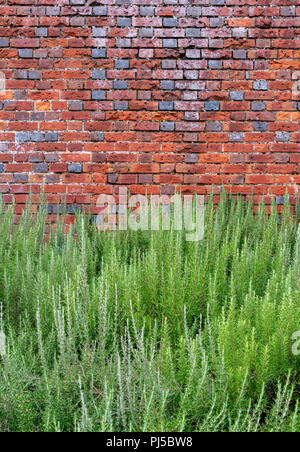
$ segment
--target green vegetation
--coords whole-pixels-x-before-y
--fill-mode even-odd
[[[300,330],[300,238],[297,219],[291,216],[287,200],[280,218],[274,205],[271,215],[267,215],[263,205],[254,217],[252,204],[229,198],[223,193],[218,207],[215,211],[211,200],[206,206],[204,239],[198,242],[185,242],[185,232],[169,231],[99,232],[87,216],[77,214],[74,227],[64,234],[64,219],[60,218],[48,241],[44,240],[47,223],[46,209],[42,208],[37,216],[30,213],[30,205],[25,211],[18,226],[14,227],[12,211],[1,209],[0,216],[0,300],[3,306],[2,327],[6,336],[6,354],[0,358],[0,431],[186,431],[300,431],[299,384],[300,358],[292,353],[293,333]]]

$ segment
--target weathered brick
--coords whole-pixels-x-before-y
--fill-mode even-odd
[[[300,84],[296,82],[300,53],[298,6],[289,0],[278,0],[271,5],[267,0],[239,2],[235,0],[165,0],[160,2],[121,0],[91,1],[81,0],[59,1],[10,0],[1,6],[0,55],[0,109],[1,113],[0,154],[1,193],[9,194],[15,192],[23,196],[16,201],[24,203],[33,183],[37,191],[45,182],[45,190],[60,203],[64,194],[68,195],[68,212],[71,216],[83,203],[86,210],[99,193],[116,194],[120,185],[125,184],[135,193],[172,194],[182,186],[188,192],[198,191],[207,195],[213,183],[250,196],[252,189],[256,196],[276,194],[276,202],[280,207],[286,184],[292,194],[300,178],[297,174],[300,169],[298,122],[300,118]],[[57,211],[57,206],[49,206],[51,214]]]

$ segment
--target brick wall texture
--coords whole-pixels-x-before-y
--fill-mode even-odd
[[[31,190],[37,196],[43,189],[54,213],[57,203],[67,201],[70,214],[75,206],[93,207],[99,194],[116,194],[120,185],[127,185],[132,193],[173,194],[177,190],[208,195],[214,186],[216,200],[222,184],[235,193],[254,194],[256,202],[264,195],[274,194],[279,205],[287,186],[291,195],[295,194],[300,180],[300,98],[297,81],[300,77],[300,0],[6,0],[0,0],[0,188],[5,203],[16,201],[16,211],[20,212]]]

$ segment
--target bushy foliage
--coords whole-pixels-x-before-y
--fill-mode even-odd
[[[0,300],[3,306],[3,328],[6,335],[7,354],[0,359],[0,431],[7,431],[242,431],[300,431],[300,414],[298,410],[300,357],[292,354],[292,334],[300,328],[300,238],[297,219],[291,215],[287,199],[281,216],[273,205],[271,215],[267,215],[263,204],[253,216],[253,205],[240,199],[229,199],[223,192],[218,208],[214,209],[212,199],[206,206],[204,239],[198,242],[186,242],[184,231],[153,231],[99,232],[90,217],[78,213],[73,227],[65,235],[64,218],[60,218],[46,242],[47,210],[42,208],[36,216],[28,206],[17,226],[13,225],[12,210],[0,210]]]

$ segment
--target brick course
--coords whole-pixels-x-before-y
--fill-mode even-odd
[[[263,195],[275,194],[279,205],[287,185],[291,195],[296,194],[300,176],[300,93],[300,11],[300,0],[18,0],[0,0],[0,191],[5,202],[10,203],[15,199],[17,213],[26,201],[30,188],[36,196],[44,188],[50,204],[66,201],[69,205],[94,206],[100,193],[115,194],[120,185],[128,185],[132,193],[172,193],[179,190],[209,194],[214,183],[216,202],[222,184],[234,193],[253,194],[257,203]]]

